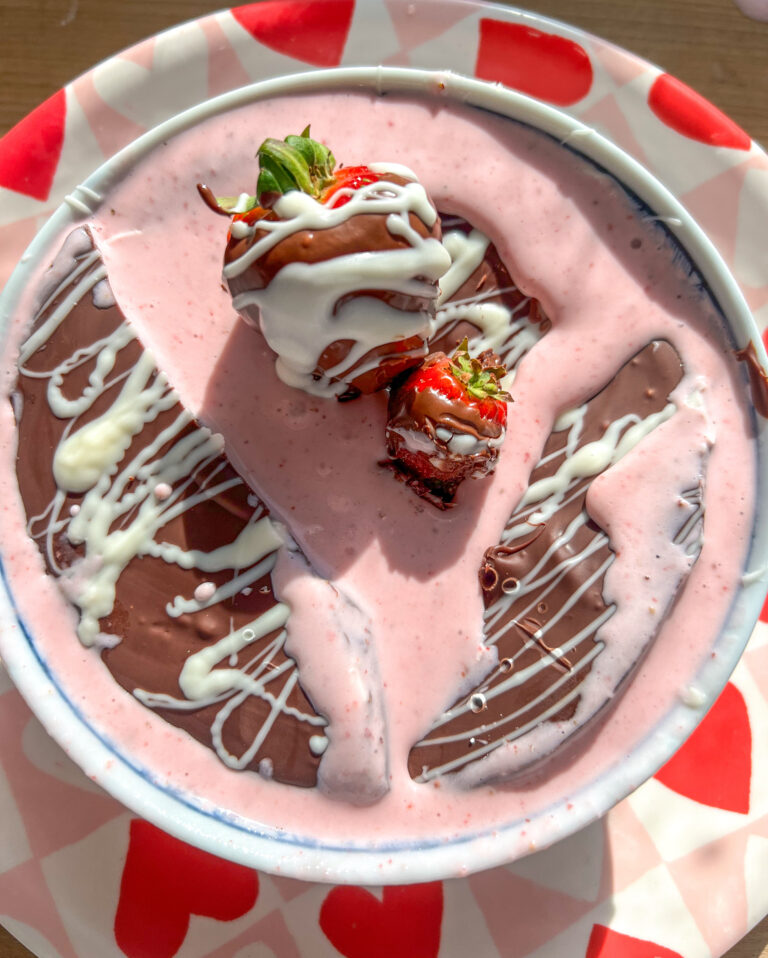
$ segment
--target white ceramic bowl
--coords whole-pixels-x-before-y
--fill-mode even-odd
[[[705,709],[678,702],[618,764],[524,821],[517,817],[498,827],[469,831],[458,840],[382,841],[372,844],[319,841],[311,835],[294,834],[234,816],[200,796],[162,785],[136,755],[125,752],[95,730],[41,653],[14,605],[13,590],[4,573],[0,595],[0,651],[13,679],[46,728],[88,775],[132,810],[178,837],[223,857],[264,870],[307,879],[368,884],[432,880],[487,868],[512,860],[575,831],[601,815],[652,774],[668,759],[703,716]],[[351,68],[299,75],[258,83],[202,104],[157,127],[115,156],[75,190],[36,237],[0,298],[0,312],[4,333],[26,286],[41,261],[49,260],[66,227],[81,220],[141,158],[167,139],[209,117],[256,100],[283,94],[354,87],[392,93],[427,93],[471,105],[522,122],[555,138],[609,173],[665,223],[671,239],[685,251],[723,313],[727,333],[737,348],[752,340],[763,363],[766,355],[747,305],[714,247],[672,195],[635,161],[592,130],[556,110],[504,88],[450,74],[391,68]],[[714,701],[737,662],[757,618],[764,596],[764,579],[768,556],[768,516],[758,501],[743,582],[707,661],[690,679],[707,705]],[[758,456],[758,490],[768,474],[768,431],[765,420],[754,418]],[[73,633],[62,640],[78,641]]]

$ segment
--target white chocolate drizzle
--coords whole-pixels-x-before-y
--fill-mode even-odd
[[[468,786],[506,776],[527,764],[534,755],[547,755],[558,742],[559,726],[578,727],[603,705],[590,694],[587,677],[573,686],[574,677],[602,667],[613,687],[622,679],[608,650],[620,644],[622,633],[633,635],[638,657],[673,600],[680,583],[697,559],[703,543],[703,463],[713,438],[701,395],[696,388],[675,397],[660,411],[643,418],[630,414],[608,423],[600,439],[579,447],[587,409],[585,405],[561,413],[552,431],[566,433],[562,446],[539,461],[537,467],[563,457],[554,475],[531,484],[501,536],[505,546],[531,534],[577,498],[591,481],[600,482],[587,494],[587,503],[533,566],[485,610],[484,635],[487,646],[494,647],[505,634],[535,615],[538,603],[546,602],[571,570],[611,544],[622,557],[620,575],[634,574],[641,561],[640,555],[632,555],[611,526],[612,509],[603,490],[621,486],[621,473],[615,469],[626,456],[630,470],[642,472],[643,454],[648,455],[653,469],[654,442],[643,442],[665,426],[680,434],[680,461],[661,463],[653,480],[659,489],[662,516],[655,542],[670,571],[661,578],[650,569],[642,577],[654,586],[647,591],[654,598],[641,617],[637,614],[645,599],[622,602],[620,620],[635,615],[632,628],[623,625],[608,632],[607,625],[619,608],[611,573],[617,555],[613,551],[577,588],[550,619],[527,638],[510,658],[503,659],[482,683],[477,692],[445,711],[415,748],[465,742],[468,750],[459,757],[424,769],[417,780],[424,783],[447,773],[457,773],[456,782]],[[532,699],[525,698],[521,707],[494,721],[482,721],[456,733],[434,734],[460,716],[481,711],[474,707],[475,698],[482,695],[484,708],[511,689],[523,686],[554,662],[566,662],[569,653],[590,637],[595,645]],[[603,576],[606,608],[559,647],[549,649],[546,635]],[[571,545],[577,535],[593,518],[601,525],[578,551]],[[514,723],[562,690],[553,704],[516,728]],[[549,650],[533,664],[522,668],[520,660],[535,646]],[[567,722],[547,722],[576,702],[576,714]],[[634,490],[644,486],[639,476],[620,487]],[[510,616],[510,608],[530,595],[530,601]],[[512,743],[527,736],[525,748],[519,751]],[[554,564],[550,561],[556,552],[565,557]],[[607,666],[597,661],[601,654],[608,655]]]
[[[432,321],[425,310],[406,311],[395,309],[376,297],[356,296],[344,301],[348,295],[361,291],[390,291],[434,301],[435,283],[450,267],[450,256],[438,239],[421,236],[409,222],[413,213],[429,228],[435,223],[437,215],[422,185],[412,181],[402,185],[382,180],[355,190],[341,189],[331,198],[334,203],[342,196],[348,200],[341,206],[324,205],[301,191],[292,191],[279,198],[274,208],[280,220],[260,220],[254,228],[266,232],[246,253],[224,267],[224,278],[236,278],[283,239],[298,232],[330,229],[364,212],[385,215],[388,232],[407,241],[404,248],[349,254],[314,263],[291,263],[283,267],[264,289],[245,290],[233,298],[234,307],[245,315],[258,306],[260,328],[277,357],[276,370],[282,381],[317,395],[331,396],[344,392],[345,384],[331,381],[356,365],[371,349],[417,336],[425,339],[432,333]],[[329,369],[321,379],[315,375],[318,359],[333,342],[350,339],[355,343],[339,368]]]
[[[448,301],[481,265],[491,242],[489,238],[477,229],[472,229],[469,233],[459,230],[450,230],[443,235],[443,243],[451,257],[451,266],[440,281],[440,291],[432,338],[446,334],[463,320],[478,328],[479,335],[472,340],[473,354],[489,350],[497,354],[508,372],[503,385],[508,390],[514,380],[514,370],[520,360],[544,334],[541,325],[531,321],[530,314],[533,301],[526,296],[512,309],[500,302],[491,301],[508,292],[517,291],[516,286],[479,292],[465,299]]]
[[[131,560],[148,557],[209,574],[232,569],[232,577],[223,586],[204,580],[189,598],[169,596],[166,612],[170,617],[203,610],[247,589],[271,570],[283,540],[255,496],[247,496],[253,513],[234,540],[211,550],[185,549],[162,540],[162,528],[183,514],[243,483],[239,477],[221,478],[223,438],[195,422],[146,350],[125,373],[112,376],[120,351],[135,343],[135,334],[125,321],[50,369],[30,369],[23,365],[49,341],[81,298],[90,291],[97,309],[114,305],[99,254],[85,229],[71,233],[47,278],[52,291],[42,302],[37,317],[38,326],[21,349],[20,375],[47,381],[47,401],[53,415],[68,422],[52,460],[57,492],[42,514],[28,519],[29,535],[44,539],[46,558],[64,594],[79,610],[77,633],[84,646],[113,647],[120,637],[101,632],[100,620],[113,612],[118,580]],[[287,657],[276,667],[272,658],[285,647],[288,607],[279,602],[262,615],[187,658],[178,679],[183,698],[136,689],[133,694],[148,707],[188,711],[219,704],[211,729],[211,743],[219,758],[231,768],[244,769],[252,761],[281,713],[320,730],[327,724],[322,716],[286,704],[299,678],[295,662]],[[241,755],[232,755],[223,742],[223,728],[229,717],[250,695],[260,698],[270,708],[255,737]],[[136,454],[127,459],[133,440],[150,423],[178,406],[178,415]],[[82,555],[64,569],[56,561],[54,537],[62,532],[73,545],[82,547]],[[68,375],[89,362],[92,366],[86,387],[73,399],[63,395]],[[83,424],[81,418],[107,397],[111,401],[104,412]],[[81,503],[66,507],[67,493],[82,494]],[[254,654],[237,668],[238,655],[252,646]],[[217,668],[227,659],[231,668]]]

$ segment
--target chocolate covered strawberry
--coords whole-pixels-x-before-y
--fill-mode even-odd
[[[396,376],[422,360],[427,352],[426,342],[432,330],[439,279],[450,266],[450,256],[442,245],[439,217],[424,188],[407,169],[379,164],[338,168],[330,150],[309,136],[309,127],[299,136],[264,140],[258,152],[260,167],[256,195],[215,199],[208,188],[199,189],[210,206],[233,217],[225,255],[224,274],[238,312],[261,330],[277,357],[277,372],[284,381],[315,394],[345,397],[382,388]]]
[[[466,478],[485,476],[493,471],[506,431],[508,394],[502,389],[501,380],[507,372],[493,353],[486,352],[472,358],[465,338],[451,357],[439,352],[430,355],[418,369],[405,375],[395,383],[390,393],[386,440],[391,463],[399,475],[422,495],[439,505],[451,502],[459,484]]]

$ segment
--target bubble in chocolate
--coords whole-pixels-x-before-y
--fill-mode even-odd
[[[475,693],[470,700],[470,707],[473,712],[478,713],[484,711],[487,707],[487,702],[485,696],[480,693]]]

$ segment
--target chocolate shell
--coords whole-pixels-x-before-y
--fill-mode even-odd
[[[543,501],[524,501],[507,522],[503,541],[488,548],[477,577],[486,609],[484,639],[498,654],[498,665],[484,680],[450,705],[412,750],[409,757],[410,776],[419,781],[459,774],[469,775],[472,783],[503,777],[501,760],[485,774],[484,760],[506,749],[509,768],[516,772],[547,756],[547,750],[528,751],[527,735],[545,723],[563,723],[560,741],[573,735],[593,714],[578,715],[584,684],[604,649],[600,630],[617,609],[603,594],[606,575],[615,558],[608,534],[588,515],[587,496],[597,474],[581,477],[577,469],[562,495]],[[663,416],[671,393],[683,376],[682,362],[673,347],[665,342],[653,342],[625,364],[613,380],[570,419],[556,425],[529,480],[529,490],[552,479],[564,463],[604,436],[612,423],[624,421],[623,434],[636,423]],[[699,481],[693,476],[682,523],[675,540],[690,542],[691,566],[695,559],[701,516]],[[621,677],[623,682],[638,662],[646,645]],[[618,687],[609,689],[603,704],[610,700]],[[524,743],[518,755],[516,742]]]
[[[158,513],[151,542],[136,552],[117,577],[111,611],[99,617],[96,632],[83,630],[89,607],[80,577],[88,577],[88,547],[73,530],[91,504],[89,490],[62,490],[54,477],[66,438],[94,423],[112,407],[131,374],[147,356],[112,299],[103,263],[87,229],[71,234],[49,277],[42,305],[23,351],[13,400],[19,435],[17,477],[32,536],[38,545],[49,575],[54,575],[78,613],[81,638],[101,648],[102,659],[118,683],[167,720],[212,749],[231,767],[256,770],[278,781],[308,788],[316,784],[326,723],[303,692],[296,665],[285,653],[284,609],[273,594],[270,571],[278,542],[270,531],[267,555],[234,568],[222,553],[269,520],[267,510],[233,469],[222,451],[223,444],[189,414],[155,368],[148,370],[147,388],[158,387],[157,415],[136,429],[118,466],[99,478],[113,511],[108,534],[119,534],[153,512]],[[182,688],[184,668],[195,655],[218,645],[223,643],[209,674],[216,678],[233,669],[237,680],[198,701],[189,701]],[[60,395],[64,416],[53,415],[50,406],[52,390]],[[231,653],[223,649],[227,636],[246,636]],[[158,462],[175,458],[180,468],[155,469]],[[113,364],[104,368],[110,342],[116,346]],[[200,561],[173,561],[179,555]]]
[[[331,228],[316,230],[300,230],[287,236],[250,264],[244,272],[226,279],[234,300],[241,294],[266,288],[286,265],[297,263],[311,265],[362,252],[373,254],[409,249],[409,240],[388,228],[388,214],[358,214]],[[331,341],[319,353],[313,376],[318,380],[328,379],[329,383],[344,383],[348,390],[341,394],[344,398],[371,393],[387,386],[397,375],[418,364],[427,353],[425,334],[382,343],[355,360],[341,373],[328,374],[344,363],[356,343],[353,339],[342,338]],[[333,308],[334,315],[350,300],[365,297],[375,299],[404,314],[413,313],[423,315],[425,332],[434,313],[438,287],[436,282],[431,282],[434,296],[428,297],[384,289],[359,289],[338,299]],[[255,229],[240,238],[231,234],[224,255],[225,268],[245,255],[266,234],[256,221]],[[408,219],[411,228],[420,238],[441,240],[440,217],[430,226],[411,212]],[[257,305],[238,307],[242,317],[259,329],[260,310]],[[382,184],[389,182],[402,186],[410,182],[397,174],[386,174],[381,177]],[[277,217],[271,210],[263,219],[273,220]]]

